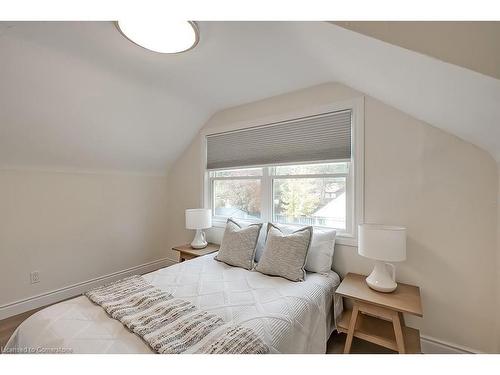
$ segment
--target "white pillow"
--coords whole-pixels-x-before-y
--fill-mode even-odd
[[[263,223],[263,224],[257,243],[255,255],[255,261],[258,262],[262,256],[264,249],[266,241],[268,227],[267,229],[267,223]]]
[[[320,273],[328,273],[331,269],[333,261],[334,249],[336,234],[336,230],[332,229],[321,229],[315,228],[314,227],[310,246],[306,261],[305,268],[306,271]],[[277,225],[284,234],[289,234],[297,230],[298,226],[282,225]],[[258,261],[259,249],[259,244],[258,242],[256,253],[256,261]],[[262,253],[262,247],[259,252]],[[265,233],[265,230],[260,231]]]
[[[332,266],[336,233],[335,229],[327,230],[314,228],[310,247],[306,262],[305,268],[307,271],[321,273],[326,273],[330,271]]]

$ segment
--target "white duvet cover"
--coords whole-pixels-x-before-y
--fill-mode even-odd
[[[233,321],[252,328],[264,339],[271,349],[271,353],[325,353],[327,340],[335,327],[334,320],[342,311],[341,298],[334,298],[334,292],[340,281],[338,275],[332,271],[328,274],[308,273],[305,282],[292,282],[282,278],[266,276],[257,272],[229,266],[214,260],[214,253],[181,263],[144,275],[145,279],[177,297],[191,301],[199,308],[220,315],[225,321]],[[120,322],[109,317],[102,308],[92,303],[84,295],[76,298],[50,306],[34,314],[20,325],[7,344],[6,351],[28,352],[38,350],[50,352],[54,348],[63,352],[84,353],[151,353],[151,349],[137,336],[126,329]]]

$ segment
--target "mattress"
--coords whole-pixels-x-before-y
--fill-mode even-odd
[[[257,272],[229,266],[213,259],[214,253],[168,267],[144,275],[145,280],[177,297],[191,301],[199,308],[219,315],[226,321],[231,321],[254,329],[270,347],[271,353],[325,353],[327,340],[335,327],[335,320],[342,311],[342,299],[334,296],[334,292],[340,281],[339,276],[333,271],[327,274],[308,273],[305,282],[294,282],[278,277],[267,276]],[[86,353],[151,353],[150,347],[136,335],[127,330],[120,322],[109,317],[102,308],[94,304],[83,295],[48,307],[34,314],[20,325],[7,344],[6,351],[28,352],[32,351]]]

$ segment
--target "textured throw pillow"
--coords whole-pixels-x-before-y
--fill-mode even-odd
[[[255,262],[258,262],[263,252],[266,240],[267,232],[267,223],[263,223],[262,226],[257,242],[257,244],[255,254]],[[231,219],[236,223],[242,228],[244,228],[251,224],[242,220],[237,219],[233,218]],[[294,230],[290,230],[290,234],[292,231]],[[296,229],[296,227],[293,228]]]
[[[219,251],[215,258],[217,260],[233,266],[240,267],[250,270],[253,268],[256,246],[262,224],[252,224],[244,228],[243,228],[232,219],[228,219]]]
[[[336,234],[336,230],[332,229],[322,229],[314,228],[305,266],[306,271],[318,273],[327,273],[331,270],[333,261],[334,249]],[[297,230],[297,226],[285,225],[277,225],[283,234],[290,234]],[[259,248],[257,248],[256,257],[257,260],[257,253],[259,252]]]
[[[267,230],[267,223],[263,223],[260,232],[257,242],[257,244],[255,254],[255,262],[258,262],[263,252],[264,246],[265,246]],[[248,227],[250,224],[247,222],[233,218],[232,217],[232,221],[239,225],[242,228]]]
[[[268,223],[267,238],[263,253],[255,269],[264,274],[283,277],[292,281],[303,281],[305,278],[305,269],[304,269],[312,235],[313,228],[309,227],[303,228],[290,234],[286,235],[275,225]]]

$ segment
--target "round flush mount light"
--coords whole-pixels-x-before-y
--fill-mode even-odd
[[[125,37],[134,43],[148,50],[160,53],[173,54],[187,51],[193,48],[197,45],[199,38],[199,34],[197,26],[194,22],[188,21],[175,21],[137,20],[117,21],[117,27]]]

